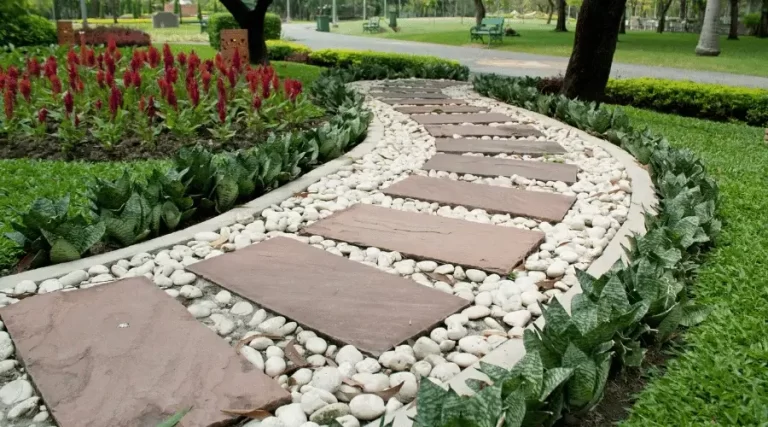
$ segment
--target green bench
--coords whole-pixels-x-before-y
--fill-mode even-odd
[[[504,17],[487,17],[489,18],[482,18],[481,25],[475,26],[470,29],[470,41],[479,40],[484,43],[484,36],[489,36],[489,47],[493,41],[503,42],[504,28]]]
[[[373,17],[368,20],[368,22],[363,23],[363,32],[377,33],[380,29],[380,17]]]
[[[208,24],[208,20],[206,19],[202,19],[204,20],[200,20],[200,32],[203,33],[207,32]]]

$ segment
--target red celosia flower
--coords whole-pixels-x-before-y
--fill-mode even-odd
[[[107,54],[104,58],[106,66],[108,72],[114,75],[115,73],[116,68],[115,61],[112,55]]]
[[[187,64],[187,55],[183,52],[179,52],[177,56],[177,59],[181,67],[185,67]]]
[[[131,84],[133,80],[133,74],[130,69],[126,69],[123,74],[123,87],[127,89]]]
[[[101,99],[98,99],[95,103],[95,107],[97,110],[101,110],[103,106],[103,103]]]
[[[72,95],[70,91],[67,91],[64,96],[63,99],[64,104],[67,115],[71,114],[74,108],[74,100]]]
[[[203,68],[209,72],[210,73],[212,73],[214,68],[214,63],[212,60],[208,59],[203,62]]]
[[[238,73],[241,69],[242,65],[242,59],[238,49],[235,49],[235,51],[233,55],[232,64],[232,65],[236,70]]]
[[[279,81],[277,74],[273,74],[272,79],[272,88],[276,90],[279,90],[280,86]]]
[[[90,67],[95,67],[97,62],[96,60],[95,53],[93,49],[87,48],[86,60],[86,64]]]
[[[130,67],[132,71],[138,71],[140,68],[143,62],[142,56],[140,50],[136,49],[133,53],[130,63]]]
[[[139,105],[138,107],[140,112],[144,112],[146,105],[145,97],[143,96],[141,96],[139,101]]]
[[[215,63],[216,67],[223,76],[227,73],[227,68],[222,56],[220,52],[216,54],[215,59]]]
[[[134,86],[139,90],[141,89],[142,80],[141,77],[140,73],[138,71],[134,71],[132,74],[132,81]]]
[[[54,56],[50,56],[46,61],[44,65],[44,74],[49,78],[52,76],[57,75],[57,62],[55,57]]]
[[[174,58],[169,46],[166,42],[163,46],[163,57],[164,65],[166,69],[171,68],[174,66]]]
[[[165,98],[167,95],[169,85],[168,84],[164,79],[160,78],[159,77],[157,81],[161,97]]]
[[[13,76],[9,74],[6,78],[5,83],[5,90],[10,92],[13,95],[14,99],[18,91],[18,83],[16,77]]]
[[[112,34],[109,34],[108,37],[107,47],[107,51],[111,54],[115,54],[117,50],[117,46],[115,38]]]
[[[148,117],[150,122],[150,124],[156,114],[154,97],[150,96],[148,100],[146,111]]]
[[[67,54],[67,63],[70,65],[76,65],[80,63],[79,59],[73,48],[70,47],[70,48]]]
[[[54,75],[50,77],[51,87],[52,91],[54,95],[58,95],[62,90],[62,85],[60,79],[55,75]]]
[[[6,118],[9,120],[13,119],[14,111],[15,96],[12,91],[11,91],[6,88],[4,95],[4,107]]]
[[[27,59],[27,71],[31,77],[39,77],[41,72],[41,68],[40,64],[37,59],[38,58],[31,58]],[[0,74],[2,74],[1,71]]]
[[[79,76],[78,71],[76,67],[73,63],[69,63],[68,66],[68,73],[69,85],[71,90],[76,91],[78,87],[77,82],[79,80]]]
[[[105,75],[103,71],[102,70],[98,70],[96,74],[96,79],[97,83],[100,88],[104,88],[105,84]]]
[[[253,98],[252,105],[255,110],[259,110],[261,108],[262,102],[262,101],[258,94],[254,94]]]
[[[110,87],[114,86],[114,74],[108,71],[107,72],[105,76],[105,80],[106,86]]]
[[[192,50],[187,60],[188,67],[191,69],[196,69],[200,66],[201,62],[199,57],[194,50]]]
[[[8,70],[7,74],[9,78],[14,79],[18,79],[20,73],[17,67],[11,65]]]
[[[99,53],[97,57],[96,58],[97,64],[99,69],[104,69],[104,57],[103,53]]]
[[[48,110],[44,107],[42,107],[38,112],[38,120],[41,124],[46,122],[46,121],[48,114]]]
[[[201,73],[201,78],[203,85],[204,92],[207,93],[209,92],[210,84],[210,83],[212,76],[208,70],[203,70],[202,75]]]
[[[170,84],[175,84],[178,79],[178,71],[175,67],[170,67],[165,69],[165,77],[166,81]]]
[[[177,97],[175,93],[175,90],[173,86],[169,86],[168,89],[167,96],[167,100],[168,104],[172,106],[176,110],[178,106]]]
[[[31,86],[30,80],[26,75],[19,83],[19,90],[21,93],[24,99],[28,102],[30,102]]]
[[[84,84],[82,80],[80,79],[78,79],[77,82],[77,92],[83,92],[84,88]]]
[[[233,89],[235,88],[237,76],[235,67],[233,66],[231,67],[230,67],[227,73],[227,77],[231,88]]]
[[[218,77],[217,82],[217,93],[219,98],[223,98],[222,97],[226,100],[226,91],[223,79],[220,77]]]
[[[148,50],[148,61],[150,65],[152,68],[156,68],[158,66],[160,58],[159,52],[154,46],[150,46]]]
[[[118,88],[113,85],[110,92],[109,105],[110,111],[113,118],[116,116],[118,108],[122,105],[122,94]]]
[[[191,101],[193,106],[195,107],[199,106],[200,96],[198,85],[196,80],[189,80],[187,83],[187,89],[189,96],[190,101]]]

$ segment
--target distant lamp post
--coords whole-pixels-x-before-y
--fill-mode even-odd
[[[337,26],[338,24],[337,13],[337,2],[338,1],[334,0],[332,2],[332,22],[334,26]]]
[[[291,22],[290,9],[290,0],[286,0],[286,22]]]
[[[87,16],[87,11],[86,4],[85,0],[80,0],[80,6],[82,18],[82,25],[83,29],[88,27]]]

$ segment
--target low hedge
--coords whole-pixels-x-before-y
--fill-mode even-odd
[[[110,39],[113,39],[118,47],[150,46],[151,39],[149,34],[139,29],[113,26],[100,26],[98,27],[90,27],[85,30],[86,43],[90,45],[106,45]]]
[[[293,62],[300,62],[304,63],[308,62],[309,55],[312,50],[307,47],[297,43],[279,40],[269,40],[266,42],[268,49],[268,55],[270,60],[279,61],[284,61],[289,60]]]
[[[54,24],[50,21],[40,16],[31,14],[22,14],[15,17],[4,17],[0,21],[0,46],[12,45],[15,47],[25,46],[46,45],[55,44],[57,41],[57,36]]]
[[[220,50],[220,34],[222,29],[239,29],[240,27],[234,17],[229,12],[219,13],[214,14],[209,18],[208,25],[209,43],[216,50]],[[278,15],[268,12],[265,16],[264,35],[266,40],[276,40],[280,39],[282,21]]]
[[[577,276],[583,292],[572,299],[569,314],[556,298],[541,311],[546,322],[543,328],[526,329],[524,337],[526,355],[510,370],[480,362],[480,369],[492,382],[469,379],[466,384],[476,392],[469,398],[428,381],[422,381],[417,399],[418,407],[414,425],[419,427],[476,426],[504,426],[528,426],[553,425],[567,413],[577,416],[588,412],[601,401],[609,374],[624,366],[636,367],[642,365],[647,346],[664,344],[680,327],[691,326],[703,320],[709,310],[690,301],[689,291],[705,252],[711,248],[720,230],[718,217],[719,195],[717,186],[698,157],[690,151],[673,148],[662,136],[632,127],[622,110],[540,93],[534,79],[482,76],[475,79],[474,86],[479,93],[550,116],[604,138],[628,151],[649,170],[659,201],[656,215],[646,215],[646,235],[633,237],[627,250],[628,262],[618,261],[609,272],[597,279],[577,269]]]
[[[650,78],[637,78],[635,79],[612,79],[607,84],[605,102],[621,105],[626,105],[684,116],[720,121],[730,121],[734,120],[757,126],[768,126],[768,90],[691,82]],[[558,94],[562,86],[562,76],[554,78],[526,78],[526,84],[535,86],[545,94]]]

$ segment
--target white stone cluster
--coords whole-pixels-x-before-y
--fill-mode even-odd
[[[575,269],[585,269],[602,253],[627,216],[632,188],[623,166],[603,150],[565,129],[543,127],[515,109],[479,97],[466,86],[444,89],[447,94],[513,117],[513,123],[528,123],[543,132],[546,139],[559,142],[568,152],[562,155],[537,157],[504,155],[499,157],[536,161],[563,162],[579,166],[578,183],[536,181],[519,176],[482,177],[419,169],[435,153],[434,140],[419,124],[385,104],[371,99],[367,104],[384,126],[384,135],[369,154],[310,185],[305,193],[297,194],[255,215],[239,214],[235,223],[216,231],[197,233],[192,241],[153,253],[141,253],[110,265],[97,265],[38,283],[25,281],[0,296],[0,306],[15,303],[18,296],[97,286],[120,278],[145,276],[185,306],[192,315],[233,345],[245,337],[254,337],[239,350],[242,357],[274,379],[292,394],[292,403],[277,409],[273,417],[245,424],[252,427],[314,427],[338,420],[344,427],[355,427],[413,402],[422,376],[443,384],[506,341],[521,338],[526,327],[541,314],[541,305],[577,284]],[[352,346],[332,342],[284,317],[270,312],[186,271],[188,265],[254,244],[277,235],[288,236],[338,256],[345,257],[470,301],[470,307],[445,319],[442,325],[409,343],[400,345],[376,358],[367,356]],[[299,229],[357,203],[368,204],[483,223],[540,231],[546,234],[545,242],[512,274],[506,278],[465,266],[408,258],[399,253],[372,247],[360,247],[318,236],[298,236]],[[483,210],[386,196],[380,190],[412,174],[442,177],[481,184],[570,195],[577,199],[563,221],[555,224],[522,217],[487,213]],[[14,347],[8,334],[0,331],[0,425],[46,427],[52,423],[21,366],[13,357]],[[290,343],[310,366],[298,368],[287,358],[285,349]],[[362,82],[354,85],[363,92],[376,83]],[[389,389],[403,384],[399,391],[386,399]]]

